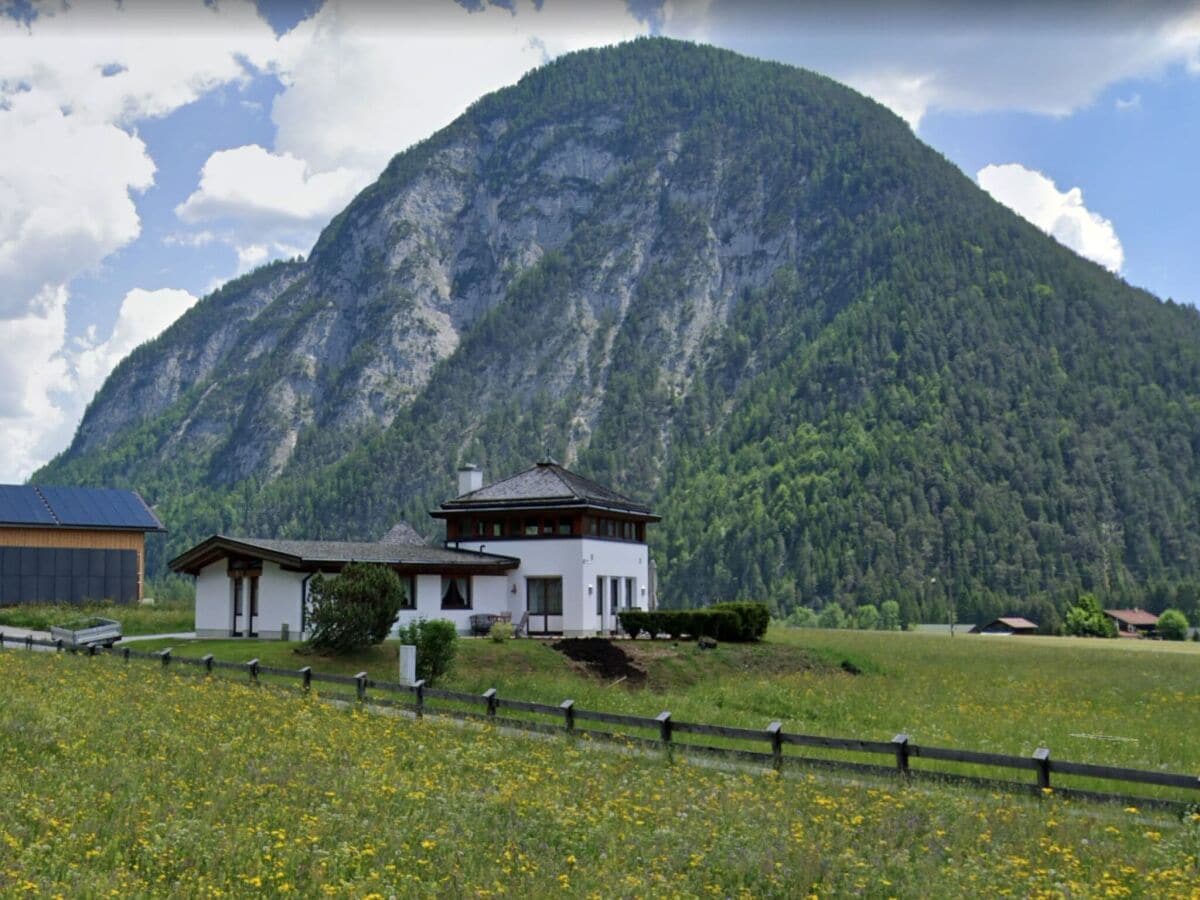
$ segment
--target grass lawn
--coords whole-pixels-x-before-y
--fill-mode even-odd
[[[570,697],[583,708],[651,715],[667,709],[678,719],[760,728],[778,718],[787,730],[884,741],[903,731],[919,744],[1026,755],[1045,745],[1057,759],[1200,773],[1200,644],[1051,638],[1007,638],[774,628],[762,645],[727,645],[705,652],[686,642],[621,642],[647,676],[643,687],[592,678],[543,641],[461,640],[456,667],[443,686],[478,693],[495,686],[501,696],[555,703]],[[242,661],[256,656],[266,665],[350,674],[366,669],[376,679],[396,680],[396,646],[390,643],[348,660],[301,656],[283,642],[222,641],[171,642],[176,654]]]
[[[80,605],[50,604],[33,604],[0,608],[0,631],[5,626],[42,630],[47,630],[53,625],[60,625],[83,617],[98,616],[119,620],[122,624],[123,633],[127,635],[141,635],[192,631],[194,627],[194,601],[189,600],[161,601],[153,605],[112,604],[108,603]]]
[[[551,738],[528,738],[431,718],[421,721],[330,706],[296,694],[155,670],[109,658],[0,651],[0,760],[0,895],[131,896],[532,896],[946,896],[1193,896],[1200,879],[1200,816],[1171,817],[1050,797],[1023,798],[943,786],[855,785],[840,780],[720,771]],[[525,644],[507,644],[512,661],[539,656]],[[885,665],[873,679],[893,678]]]

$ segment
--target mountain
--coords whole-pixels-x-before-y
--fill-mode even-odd
[[[666,602],[685,605],[717,597],[763,597],[780,608],[901,599],[906,619],[944,618],[953,602],[961,619],[1015,612],[1046,616],[1081,589],[1152,604],[1192,595],[1200,554],[1200,318],[1193,309],[1162,302],[1081,259],[996,203],[882,106],[814,73],[677,41],[646,39],[565,56],[478,102],[450,126],[404,152],[325,229],[307,260],[276,263],[224,286],[123,362],[94,398],[70,448],[34,476],[34,481],[138,487],[170,526],[169,554],[216,530],[308,538],[372,538],[403,518],[433,534],[426,511],[452,493],[455,465],[471,460],[499,477],[550,453],[585,474],[654,503],[664,519],[653,540]]]

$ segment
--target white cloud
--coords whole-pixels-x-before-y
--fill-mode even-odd
[[[1073,187],[1064,192],[1059,190],[1051,179],[1039,172],[1011,163],[985,166],[976,175],[978,183],[996,199],[1066,246],[1115,273],[1120,272],[1124,262],[1124,251],[1111,221],[1088,209],[1084,204],[1082,189]]]
[[[0,480],[24,477],[66,443],[94,389],[133,340],[159,326],[156,316],[178,304],[170,300],[152,308],[128,299],[129,315],[148,315],[144,326],[119,317],[112,339],[72,349],[66,345],[70,322],[95,320],[95,311],[70,306],[68,286],[75,277],[92,272],[142,233],[134,196],[153,185],[155,166],[135,128],[138,121],[167,114],[218,86],[247,78],[247,66],[269,66],[276,39],[250,2],[222,2],[218,8],[128,0],[123,3],[36,4],[37,15],[28,26],[0,15],[0,339],[5,347],[0,369]]]
[[[198,299],[184,291],[169,289],[153,291],[135,289],[126,294],[108,338],[97,341],[93,326],[84,338],[67,342],[68,292],[62,287],[42,291],[24,315],[0,319],[0,343],[7,349],[0,356],[0,436],[6,453],[0,456],[0,482],[22,481],[69,442],[88,402],[117,364],[136,347],[160,334]]]
[[[1137,92],[1128,97],[1117,97],[1114,102],[1115,108],[1119,111],[1127,111],[1140,109],[1141,105],[1141,96]]]
[[[318,173],[311,173],[306,162],[288,153],[273,154],[257,144],[213,153],[203,167],[199,187],[175,210],[181,219],[191,223],[234,218],[249,224],[325,222],[337,212],[355,195],[357,172],[344,168]]]
[[[271,106],[277,133],[273,148],[250,145],[215,152],[205,164],[199,187],[176,212],[188,223],[207,223],[223,219],[230,227],[224,237],[238,253],[240,272],[251,258],[261,261],[308,250],[320,228],[360,190],[374,181],[392,156],[451,122],[481,95],[510,83],[545,60],[571,50],[628,39],[647,31],[619,0],[581,7],[566,3],[548,3],[539,10],[529,1],[516,3],[514,11],[491,6],[472,13],[447,0],[416,0],[401,5],[331,2],[281,38],[272,65],[286,86]]]
[[[730,48],[811,68],[847,83],[889,106],[916,128],[929,109],[965,111],[1016,110],[1064,116],[1093,102],[1106,87],[1127,79],[1158,76],[1171,65],[1182,65],[1200,75],[1200,11],[1194,3],[1160,2],[1098,5],[1084,12],[1070,4],[949,4],[940,0],[921,0],[892,4],[863,3],[819,4],[761,0],[749,6],[732,0],[672,0],[663,8],[662,33],[699,40],[710,40]]]
[[[73,392],[80,396],[91,397],[121,360],[137,347],[159,335],[196,302],[197,298],[186,291],[177,289],[161,289],[153,291],[136,288],[127,293],[122,302],[116,322],[109,337],[100,343],[95,340],[94,330],[65,354],[73,373]]]

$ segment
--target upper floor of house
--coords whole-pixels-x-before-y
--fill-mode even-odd
[[[585,538],[642,543],[646,542],[646,526],[661,519],[649,507],[568,470],[551,460],[546,460],[529,469],[505,479],[484,485],[482,471],[472,465],[459,470],[458,496],[444,503],[430,515],[446,520],[446,543],[482,541]]]

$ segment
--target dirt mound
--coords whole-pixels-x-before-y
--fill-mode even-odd
[[[646,678],[646,672],[634,664],[622,648],[609,640],[601,638],[577,638],[560,640],[553,644],[552,648],[584,666],[590,674],[611,681],[622,679],[631,684],[642,684]]]

